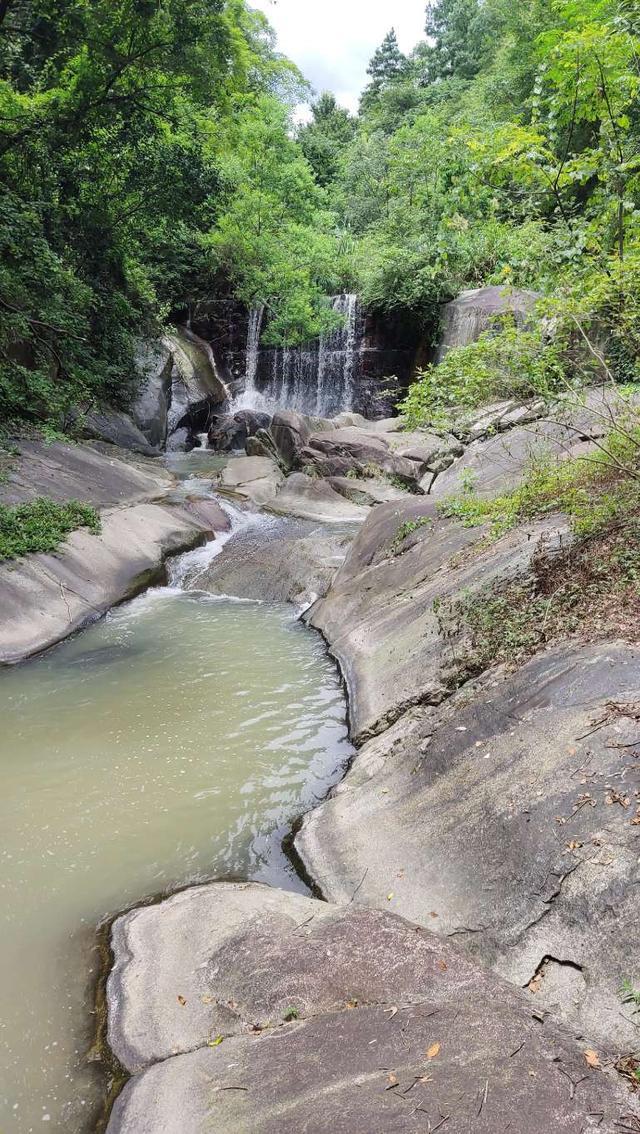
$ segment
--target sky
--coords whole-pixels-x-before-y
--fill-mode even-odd
[[[395,28],[401,49],[408,53],[424,35],[426,0],[251,0],[252,6],[265,12],[278,35],[278,49],[294,61],[317,91],[331,90],[340,102],[354,112],[357,108],[360,93],[367,82],[366,68],[371,57],[391,27]]]

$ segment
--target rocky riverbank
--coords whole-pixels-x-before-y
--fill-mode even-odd
[[[35,554],[0,564],[0,664],[16,663],[51,646],[102,615],[115,604],[133,596],[159,577],[165,559],[228,530],[229,522],[225,513],[215,501],[175,497],[175,479],[157,460],[136,456],[107,444],[99,448],[91,445],[21,441],[18,456],[13,460],[5,483],[0,486],[0,503],[11,505],[29,502],[43,496],[58,502],[77,500],[94,505],[100,512],[101,532],[97,535],[82,531],[73,532],[57,552]]]
[[[276,415],[262,455],[229,462],[221,487],[277,512],[281,500],[293,514],[319,519],[362,523],[351,546],[332,549],[338,569],[313,577],[324,593],[305,615],[337,656],[348,686],[352,735],[359,749],[348,775],[326,802],[305,817],[295,840],[296,853],[327,903],[251,886],[205,886],[115,921],[112,938],[115,962],[108,984],[110,1044],[131,1077],[114,1108],[108,1131],[202,1131],[212,1123],[227,1131],[417,1130],[472,1131],[632,1131],[640,1127],[639,1099],[632,1091],[638,1036],[634,1002],[622,1002],[621,985],[637,976],[640,932],[638,926],[639,652],[632,641],[560,642],[515,672],[495,668],[464,682],[465,628],[451,613],[461,596],[472,603],[488,584],[526,578],[541,548],[550,559],[572,544],[567,518],[554,514],[521,525],[495,542],[439,513],[435,503],[475,470],[477,493],[495,494],[521,481],[533,449],[541,445],[562,457],[584,452],[606,431],[594,391],[595,412],[549,422],[538,407],[503,404],[486,410],[448,436],[399,434],[396,422],[320,430],[292,414]],[[233,542],[214,564],[211,587],[233,587]],[[265,555],[266,577],[290,576],[296,541],[289,554]],[[262,557],[259,545],[244,555],[243,593],[250,589]],[[394,498],[371,507],[385,490]]]

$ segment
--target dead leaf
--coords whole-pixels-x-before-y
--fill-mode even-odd
[[[431,1045],[427,1051],[426,1056],[429,1060],[436,1058],[440,1052],[441,1046],[440,1042],[436,1042]]]
[[[178,994],[177,998],[178,1002],[181,1006],[185,1006],[187,1002],[184,996]]]
[[[567,849],[572,850],[576,850],[582,848],[583,844],[582,842],[575,840],[571,840],[567,845]]]
[[[597,1052],[591,1049],[586,1049],[583,1054],[586,1062],[591,1069],[600,1069],[601,1067],[600,1060]]]
[[[441,971],[447,971],[448,966],[446,962],[442,959],[438,961],[438,966]]]
[[[430,912],[430,917],[435,919],[436,918],[439,916],[437,912],[433,911]]]
[[[358,1003],[357,999],[351,999],[353,1000],[349,1000],[346,1004],[346,1008],[351,1010],[354,1009],[358,1007]]]

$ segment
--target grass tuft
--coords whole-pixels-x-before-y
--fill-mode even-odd
[[[43,497],[31,502],[12,507],[0,504],[0,561],[15,559],[34,552],[50,552],[55,550],[73,530],[84,527],[97,534],[101,527],[99,514],[92,506],[74,501],[62,504]]]

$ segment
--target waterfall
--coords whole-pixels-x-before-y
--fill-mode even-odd
[[[317,342],[295,347],[260,349],[260,338],[265,307],[255,307],[250,313],[246,347],[245,375],[246,381],[244,392],[234,400],[233,410],[248,409],[273,411],[276,407],[292,409],[303,413],[327,417],[352,409],[356,390],[357,366],[360,348],[359,337],[359,308],[357,295],[346,293],[331,297],[331,309],[341,317],[341,324],[331,332],[322,334]]]
[[[249,317],[246,353],[246,379],[245,392],[248,394],[256,392],[256,378],[258,367],[260,340],[264,311],[264,305],[260,305],[251,309]]]

